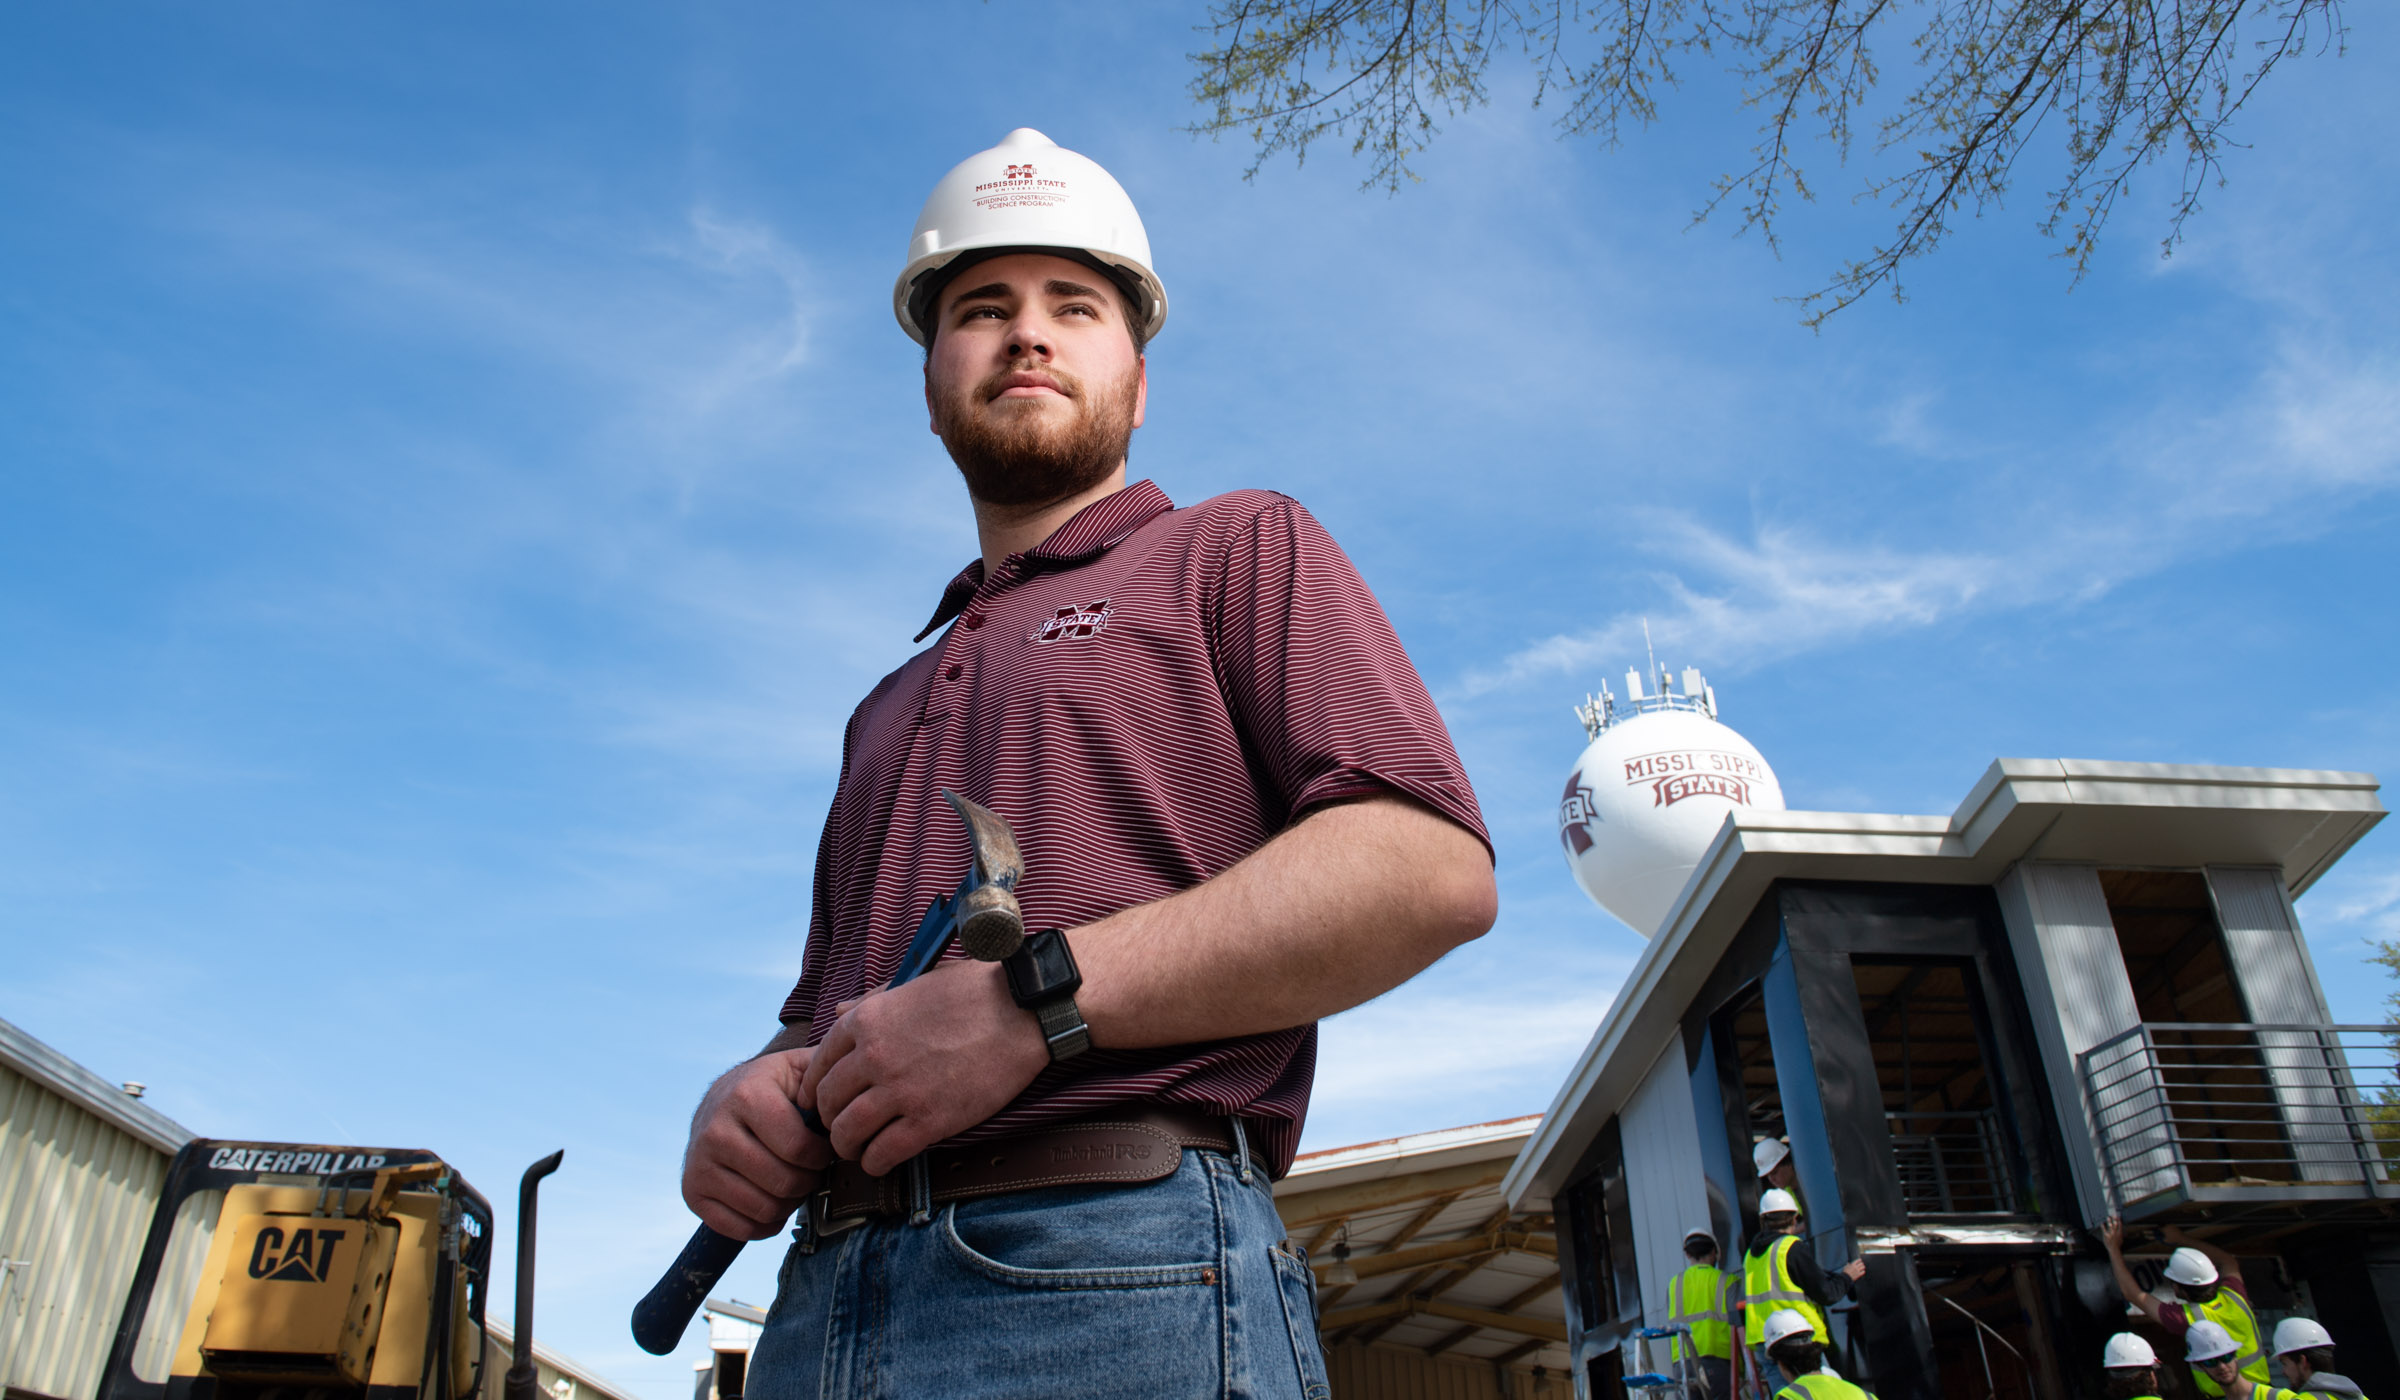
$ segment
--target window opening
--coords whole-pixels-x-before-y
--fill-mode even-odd
[[[1576,1290],[1588,1330],[1597,1330],[1621,1319],[1641,1315],[1641,1297],[1629,1190],[1623,1158],[1620,1120],[1611,1117],[1596,1140],[1594,1167],[1565,1191],[1567,1225],[1573,1232],[1576,1254]]]
[[[2153,1065],[2182,1156],[2194,1183],[2292,1179],[2294,1160],[2274,1090],[2235,980],[2204,875],[2195,871],[2101,871],[2098,875],[2139,1014],[2148,1029]]]
[[[2046,1304],[2038,1263],[2027,1259],[1994,1259],[1919,1253],[1917,1265],[1938,1376],[1938,1393],[1947,1400],[2030,1400],[2068,1393],[2059,1374],[2053,1319],[2059,1310]]]
[[[1910,1217],[2009,1214],[2019,1209],[2015,1178],[1974,981],[1965,961],[1899,961],[1856,959],[1852,967],[1906,1209]]]

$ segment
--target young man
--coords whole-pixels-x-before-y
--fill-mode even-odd
[[[2273,1353],[2290,1383],[2288,1389],[2251,1381],[2234,1370],[2235,1343],[2223,1329],[2207,1322],[2195,1323],[2188,1334],[2187,1355],[2197,1369],[2210,1376],[2234,1400],[2366,1400],[2358,1384],[2331,1369],[2334,1363],[2333,1339],[2322,1325],[2309,1318],[2289,1317],[2278,1323],[2273,1334]]]
[[[1781,1139],[1763,1138],[1754,1145],[1753,1161],[1762,1189],[1780,1189],[1792,1195],[1796,1203],[1799,1198],[1796,1175],[1788,1143]]]
[[[1826,1345],[1822,1337],[1820,1325],[1796,1310],[1785,1309],[1773,1313],[1763,1323],[1764,1348],[1785,1383],[1773,1392],[1772,1400],[1873,1400],[1871,1393],[1839,1376],[1825,1361]]]
[[[2103,1223],[2102,1236],[2120,1292],[2127,1301],[2176,1337],[2203,1320],[2221,1326],[2236,1345],[2231,1359],[2238,1374],[2254,1384],[2264,1384],[2269,1378],[2257,1324],[2236,1259],[2222,1250],[2187,1236],[2176,1226],[2163,1231],[2165,1240],[2176,1247],[2163,1271],[2178,1300],[2166,1305],[2140,1288],[2122,1254],[2124,1228],[2120,1217],[2112,1215]],[[2195,1366],[2193,1376],[2203,1395],[2224,1396],[2223,1382]]]
[[[2103,1400],[2159,1400],[2160,1380],[2157,1355],[2148,1341],[2133,1333],[2117,1333],[2105,1342],[2102,1362],[2105,1376]]]
[[[1856,1259],[1828,1275],[1815,1259],[1811,1246],[1801,1238],[1797,1201],[1785,1190],[1771,1188],[1760,1197],[1760,1234],[1745,1257],[1743,1282],[1745,1342],[1751,1347],[1762,1387],[1770,1383],[1775,1371],[1766,1338],[1766,1326],[1770,1316],[1793,1315],[1806,1319],[1820,1348],[1831,1346],[1824,1310],[1848,1295],[1851,1285],[1865,1274],[1864,1259]]]
[[[1732,1340],[1729,1307],[1731,1281],[1718,1266],[1719,1250],[1712,1232],[1702,1226],[1687,1231],[1682,1246],[1688,1264],[1669,1285],[1669,1312],[1672,1326],[1689,1330],[1692,1366],[1712,1400],[1730,1400],[1733,1395],[1731,1370]],[[1674,1347],[1677,1360],[1684,1360],[1685,1343],[1679,1339]]]
[[[982,552],[949,582],[924,633],[942,636],[876,686],[852,717],[823,838],[803,970],[767,1048],[714,1083],[695,1116],[683,1179],[687,1203],[720,1233],[763,1239],[804,1206],[746,1386],[752,1400],[1013,1396],[1322,1395],[1325,1379],[1306,1261],[1283,1243],[1268,1184],[1291,1164],[1309,1092],[1317,1018],[1380,994],[1488,927],[1496,910],[1490,855],[1472,793],[1435,709],[1370,592],[1320,526],[1291,499],[1252,490],[1179,510],[1152,484],[1126,484],[1127,443],[1147,410],[1145,346],[1167,315],[1141,221],[1119,185],[1091,161],[1024,129],[954,168],[927,201],[894,293],[895,314],[922,346],[929,422],[964,477]],[[884,988],[924,909],[959,880],[969,848],[943,788],[982,802],[1011,823],[1022,848],[1028,951],[1004,966],[955,958],[901,988]]]

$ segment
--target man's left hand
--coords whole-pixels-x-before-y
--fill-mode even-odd
[[[872,992],[846,1009],[809,1062],[806,1083],[839,1156],[859,1162],[871,1175],[882,1176],[926,1148],[981,1123],[1012,1101],[1050,1062],[1036,1019],[1013,1002],[1000,965],[954,958],[899,988]]]

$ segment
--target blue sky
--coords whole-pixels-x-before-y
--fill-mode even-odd
[[[205,1134],[431,1145],[503,1204],[524,1162],[565,1146],[544,1210],[543,1338],[657,1400],[685,1395],[689,1362],[634,1352],[624,1312],[689,1228],[673,1186],[685,1115],[706,1079],[762,1042],[800,961],[812,857],[849,708],[892,665],[974,542],[961,488],[923,421],[915,350],[890,321],[887,292],[920,200],[950,163],[1025,124],[1102,161],[1140,202],[1173,304],[1133,465],[1179,500],[1268,485],[1308,503],[1374,583],[1451,723],[1499,843],[1499,928],[1404,990],[1329,1024],[1311,1147],[1540,1110],[1639,946],[1572,886],[1550,827],[1558,782],[1582,745],[1571,704],[1636,657],[1645,617],[1667,661],[1704,668],[1797,807],[1947,813],[1998,754],[2400,770],[2394,583],[2400,538],[2400,293],[2387,233],[2400,209],[2391,9],[2353,5],[2349,56],[2298,61],[2263,92],[2176,256],[2156,253],[2172,169],[2143,177],[2079,288],[2032,228],[2046,148],[2015,199],[1910,272],[1908,303],[1866,302],[1812,335],[1788,303],[1890,223],[1825,156],[1781,252],[1688,216],[1748,146],[1748,116],[1703,72],[1619,151],[1559,139],[1503,59],[1488,107],[1450,122],[1414,186],[1387,198],[1336,148],[1242,181],[1247,149],[1182,135],[1196,5],[937,4],[905,10],[700,3],[676,7],[8,6],[0,20],[0,1012]],[[2389,984],[2361,947],[2400,932],[2400,834],[2376,831],[2302,905],[2337,1016],[2372,1019]],[[730,1291],[769,1297],[770,1251],[751,1251]]]

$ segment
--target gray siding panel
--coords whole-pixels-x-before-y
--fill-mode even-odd
[[[1684,1230],[1708,1225],[1710,1220],[1697,1121],[1680,1034],[1672,1039],[1622,1112],[1621,1137],[1636,1237],[1636,1253],[1646,1326],[1664,1326],[1667,1320],[1666,1296],[1669,1283],[1683,1268],[1681,1244]]]
[[[2139,1025],[2139,1015],[2095,866],[2027,861],[2012,867],[1996,886],[2009,938],[2028,999],[2084,1223],[2096,1226],[2111,1210],[2092,1115],[2076,1060],[2080,1053]],[[2151,1169],[2172,1155],[2161,1128],[2128,1167],[2136,1171]],[[2111,1104],[2108,1109],[2114,1118],[2140,1106]]]
[[[2205,872],[2233,971],[2252,1020],[2264,1024],[2325,1025],[2331,1020],[2279,872],[2274,868],[2212,867]],[[2285,1122],[2303,1181],[2351,1181],[2359,1178],[2360,1162],[2344,1116],[2339,1084],[2348,1079],[2348,1067],[2326,1037],[2260,1032],[2261,1051],[2285,1113]]]

